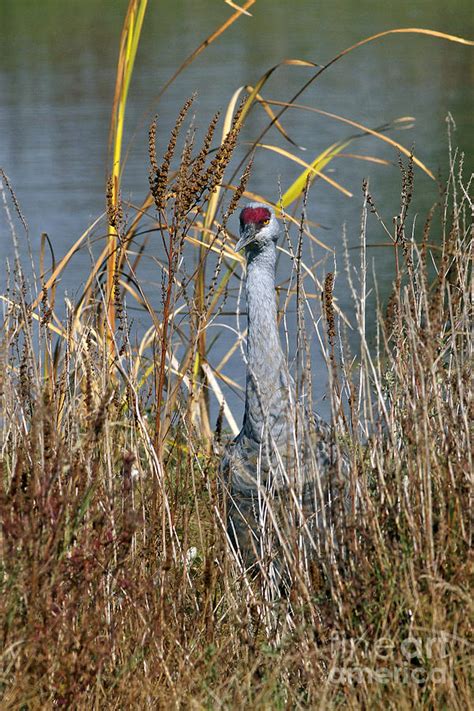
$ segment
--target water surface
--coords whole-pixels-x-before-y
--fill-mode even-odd
[[[88,225],[103,211],[109,118],[114,86],[119,37],[127,0],[41,0],[3,1],[0,5],[0,37],[3,49],[0,70],[0,164],[9,176],[28,222],[34,254],[38,253],[40,232],[48,232],[57,256],[61,256]],[[216,109],[224,109],[237,86],[255,82],[266,69],[286,58],[301,58],[324,64],[345,47],[369,35],[394,27],[425,27],[468,37],[472,36],[472,3],[463,0],[384,3],[340,0],[330,3],[301,0],[292,3],[259,0],[252,9],[253,17],[243,17],[196,61],[156,104],[154,97],[179,64],[232,11],[222,1],[177,0],[149,3],[129,101],[126,142],[129,152],[122,188],[123,197],[139,203],[147,191],[147,126],[156,111],[159,117],[159,150],[163,148],[183,100],[196,91],[195,122],[201,131]],[[390,134],[416,152],[435,174],[447,174],[446,114],[451,111],[457,125],[456,142],[466,153],[466,171],[472,166],[472,48],[416,35],[388,37],[355,51],[320,77],[299,101],[375,127],[397,117],[411,115],[417,120],[412,131]],[[321,182],[312,188],[308,207],[309,217],[324,226],[317,235],[339,252],[344,222],[350,246],[358,245],[362,179],[367,176],[380,211],[388,226],[397,212],[400,180],[395,150],[372,139],[362,139],[351,150],[384,158],[392,162],[390,168],[354,160],[334,160],[330,175],[355,194],[351,200]],[[334,120],[289,110],[283,119],[286,130],[307,151],[300,155],[307,160],[352,131]],[[301,168],[269,153],[258,153],[250,188],[274,200],[297,176]],[[267,97],[286,101],[310,74],[307,68],[283,68],[276,73],[263,92]],[[90,252],[85,248],[76,256],[59,287],[75,296],[90,272]],[[420,171],[416,171],[414,214],[421,220],[437,195],[437,185]],[[389,249],[371,250],[383,296],[390,286],[394,257]],[[252,139],[266,122],[262,110],[252,110],[242,136],[242,142]],[[151,289],[161,281],[153,259],[143,265],[142,277]],[[0,223],[3,255],[11,254],[11,239],[3,214]],[[386,241],[381,228],[373,220],[369,224],[369,242]],[[343,306],[349,309],[349,294],[341,279],[337,294]],[[264,140],[286,145],[273,129]],[[216,358],[226,350],[225,333],[216,347]],[[150,245],[159,257],[160,246]]]

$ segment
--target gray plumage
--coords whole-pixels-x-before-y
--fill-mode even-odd
[[[315,549],[315,538],[327,525],[334,493],[335,451],[329,426],[314,413],[306,411],[301,403],[295,401],[295,385],[290,375],[279,338],[275,290],[276,243],[280,228],[273,211],[260,203],[250,203],[242,210],[240,218],[240,238],[235,250],[245,249],[247,262],[246,289],[248,321],[245,412],[241,431],[226,450],[220,466],[226,492],[228,536],[234,549],[247,569],[264,560],[274,564],[281,572],[283,559],[293,555],[291,547],[307,552]]]

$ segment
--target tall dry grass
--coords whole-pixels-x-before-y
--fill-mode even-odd
[[[158,707],[257,708],[416,707],[466,709],[470,704],[472,533],[471,365],[472,361],[472,240],[469,189],[454,155],[444,198],[431,212],[421,233],[413,235],[408,213],[413,190],[413,163],[403,164],[400,212],[391,236],[398,271],[387,310],[379,304],[377,315],[367,311],[366,220],[379,219],[376,198],[365,185],[362,215],[360,269],[349,271],[361,351],[356,359],[346,349],[343,321],[334,310],[332,276],[326,278],[322,314],[300,285],[300,297],[307,311],[305,339],[319,337],[329,370],[333,416],[350,458],[362,505],[342,522],[339,548],[324,547],[304,578],[295,570],[295,583],[286,600],[268,599],[257,581],[244,577],[227,548],[217,476],[218,456],[206,448],[195,416],[194,365],[200,356],[198,311],[184,378],[173,364],[172,339],[176,290],[184,289],[180,275],[180,250],[193,224],[193,209],[212,187],[220,163],[232,149],[232,130],[210,169],[200,152],[191,160],[192,139],[188,133],[171,191],[163,188],[168,159],[155,160],[153,125],[150,134],[150,184],[160,227],[167,235],[168,265],[163,278],[163,309],[169,303],[168,331],[156,323],[154,389],[128,335],[127,307],[117,299],[119,328],[115,336],[117,378],[110,379],[109,349],[96,324],[100,310],[79,313],[71,306],[65,322],[56,326],[47,291],[43,291],[39,320],[31,305],[20,263],[16,264],[5,308],[2,353],[1,544],[2,708],[154,708]],[[366,319],[377,318],[377,346],[368,348]],[[213,299],[220,279],[217,275],[204,295],[204,305]],[[159,402],[152,411],[148,389]],[[201,303],[194,292],[188,303]]]

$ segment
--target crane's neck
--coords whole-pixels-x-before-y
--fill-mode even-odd
[[[289,393],[290,381],[279,337],[275,291],[275,279],[276,249],[274,243],[270,242],[258,251],[247,250],[247,267],[246,290],[248,317],[246,394],[246,405],[243,428],[246,435],[259,442],[262,440],[264,430],[272,429],[272,434],[282,429],[278,427],[287,416],[289,408]]]

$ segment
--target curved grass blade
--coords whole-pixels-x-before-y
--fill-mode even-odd
[[[280,105],[284,105],[288,108],[304,110],[322,115],[340,121],[360,130],[365,134],[370,134],[391,145],[408,157],[412,157],[415,164],[432,179],[435,180],[435,176],[429,168],[409,150],[400,143],[387,136],[379,129],[372,129],[363,124],[330,112],[303,104],[288,104],[287,102],[269,101],[269,103]],[[402,117],[395,120],[389,125],[383,127],[385,131],[390,127],[395,127],[397,123],[412,122],[416,119],[412,117]]]
[[[87,228],[71,247],[53,270],[52,274],[45,283],[43,288],[46,290],[50,289],[52,285],[54,285],[61,273],[80,246],[89,235],[95,227],[103,218],[105,213],[103,213]],[[33,301],[31,306],[34,310],[39,304],[42,297],[42,293]]]
[[[314,161],[310,164],[286,150],[276,146],[265,144],[256,144],[261,148],[272,151],[276,153],[284,156],[290,160],[304,166],[305,170],[293,184],[285,193],[281,201],[282,207],[286,207],[298,197],[304,189],[308,176],[316,177],[320,177],[348,197],[353,197],[352,193],[338,183],[321,172],[322,170],[338,152],[348,145],[350,141],[348,141],[339,145],[336,143],[316,157]]]
[[[238,5],[231,0],[225,0],[225,3],[229,5],[232,8],[237,10],[240,14],[244,14],[248,16],[252,16],[250,12],[243,8]]]
[[[474,40],[468,40],[462,37],[424,28],[395,28],[375,34],[358,42],[341,52],[333,61],[333,62],[357,48],[380,38],[393,34],[403,34],[412,33],[425,35],[469,46],[474,46]]]
[[[239,97],[242,91],[242,87],[239,87],[234,93],[227,107],[222,130],[222,143],[224,142],[226,137],[232,128],[232,124],[235,111]],[[220,184],[214,191],[209,200],[204,221],[204,228],[207,232],[211,228],[215,218],[221,189]],[[247,99],[243,110],[238,120],[238,124],[242,123],[242,116],[248,103],[249,99]]]
[[[220,408],[223,407],[223,413],[230,427],[233,436],[237,436],[240,430],[233,416],[229,406],[225,398],[214,374],[208,363],[202,363],[201,366],[205,374],[208,385],[213,392],[218,402]]]
[[[285,59],[272,67],[262,75],[254,87],[249,85],[245,88],[250,91],[248,98],[241,113],[239,121],[242,123],[255,100],[259,97],[259,93],[268,80],[276,70],[283,66],[291,66],[316,67],[320,66],[313,62],[297,59]],[[271,124],[274,125],[278,123],[278,117],[274,117]]]
[[[391,165],[391,162],[385,159],[379,158],[375,156],[365,155],[361,154],[347,153],[339,153],[337,157],[342,158],[346,158],[364,161],[382,165],[387,166]]]

